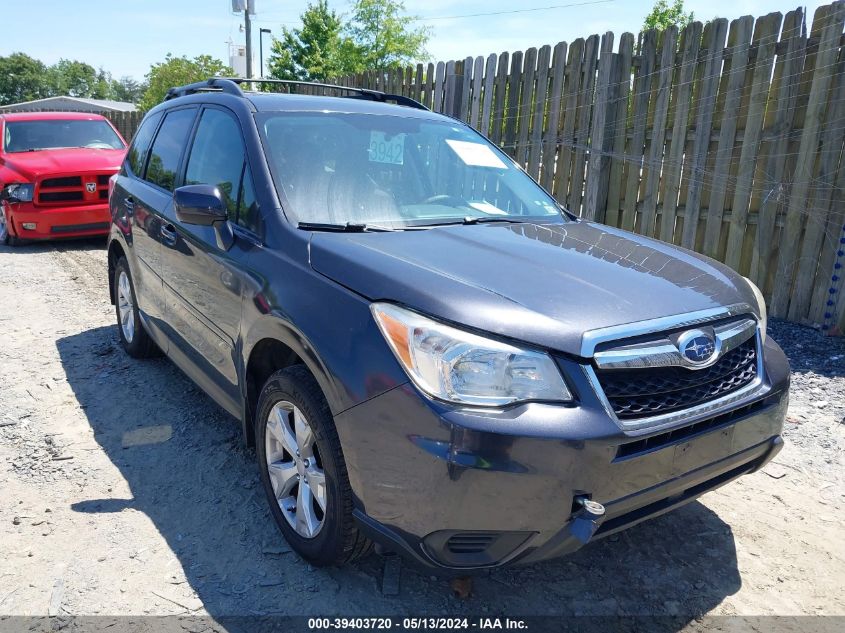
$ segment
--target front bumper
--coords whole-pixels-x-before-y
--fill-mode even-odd
[[[5,206],[5,211],[11,234],[21,239],[30,240],[38,240],[107,235],[109,230],[110,214],[108,202],[100,204],[63,207],[38,207],[23,203]],[[24,224],[35,224],[35,229],[24,228]]]
[[[356,501],[355,517],[375,540],[432,568],[465,570],[544,560],[573,552],[593,537],[606,536],[681,505],[741,475],[759,469],[779,451],[788,397],[789,368],[781,349],[769,339],[764,346],[765,384],[762,391],[715,417],[692,421],[683,427],[655,432],[623,432],[609,417],[575,362],[567,373],[579,398],[579,407],[530,404],[496,412],[452,408],[427,400],[408,383],[335,416]],[[605,506],[605,514],[586,526],[581,505],[588,498]]]

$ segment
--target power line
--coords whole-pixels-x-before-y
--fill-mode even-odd
[[[615,0],[589,0],[580,2],[522,9],[509,10],[453,15],[429,16],[412,16],[413,20],[421,22],[480,17],[484,17],[524,13],[545,11],[559,9],[608,3],[615,2]],[[272,16],[274,12],[264,12],[263,16]],[[298,24],[298,22],[282,22],[282,24]],[[254,20],[257,22],[269,22],[273,20]]]
[[[440,16],[426,16],[413,18],[418,21],[426,21],[456,19],[493,16],[543,11],[566,8],[591,5],[614,2],[616,0],[593,0],[581,2],[523,9],[487,12],[468,14]]]

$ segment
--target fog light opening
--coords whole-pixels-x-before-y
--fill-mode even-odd
[[[24,222],[26,223],[22,223],[22,228],[26,230],[35,230],[36,228],[36,223],[30,222]]]

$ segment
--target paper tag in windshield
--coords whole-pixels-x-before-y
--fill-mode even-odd
[[[466,165],[470,166],[487,167],[505,169],[506,165],[493,151],[489,146],[483,144],[446,139],[446,142],[450,147]]]
[[[375,131],[371,131],[370,138],[370,143],[368,153],[370,162],[384,163],[398,165],[403,165],[404,155],[404,146],[405,134],[394,134],[388,138],[383,132]]]
[[[474,201],[468,203],[471,207],[480,211],[487,214],[494,215],[507,215],[507,212],[485,201]]]

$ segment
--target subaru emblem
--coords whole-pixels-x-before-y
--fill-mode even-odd
[[[715,339],[709,334],[700,330],[691,330],[682,334],[678,340],[678,348],[685,360],[689,363],[697,366],[709,363],[717,354],[717,347]]]

